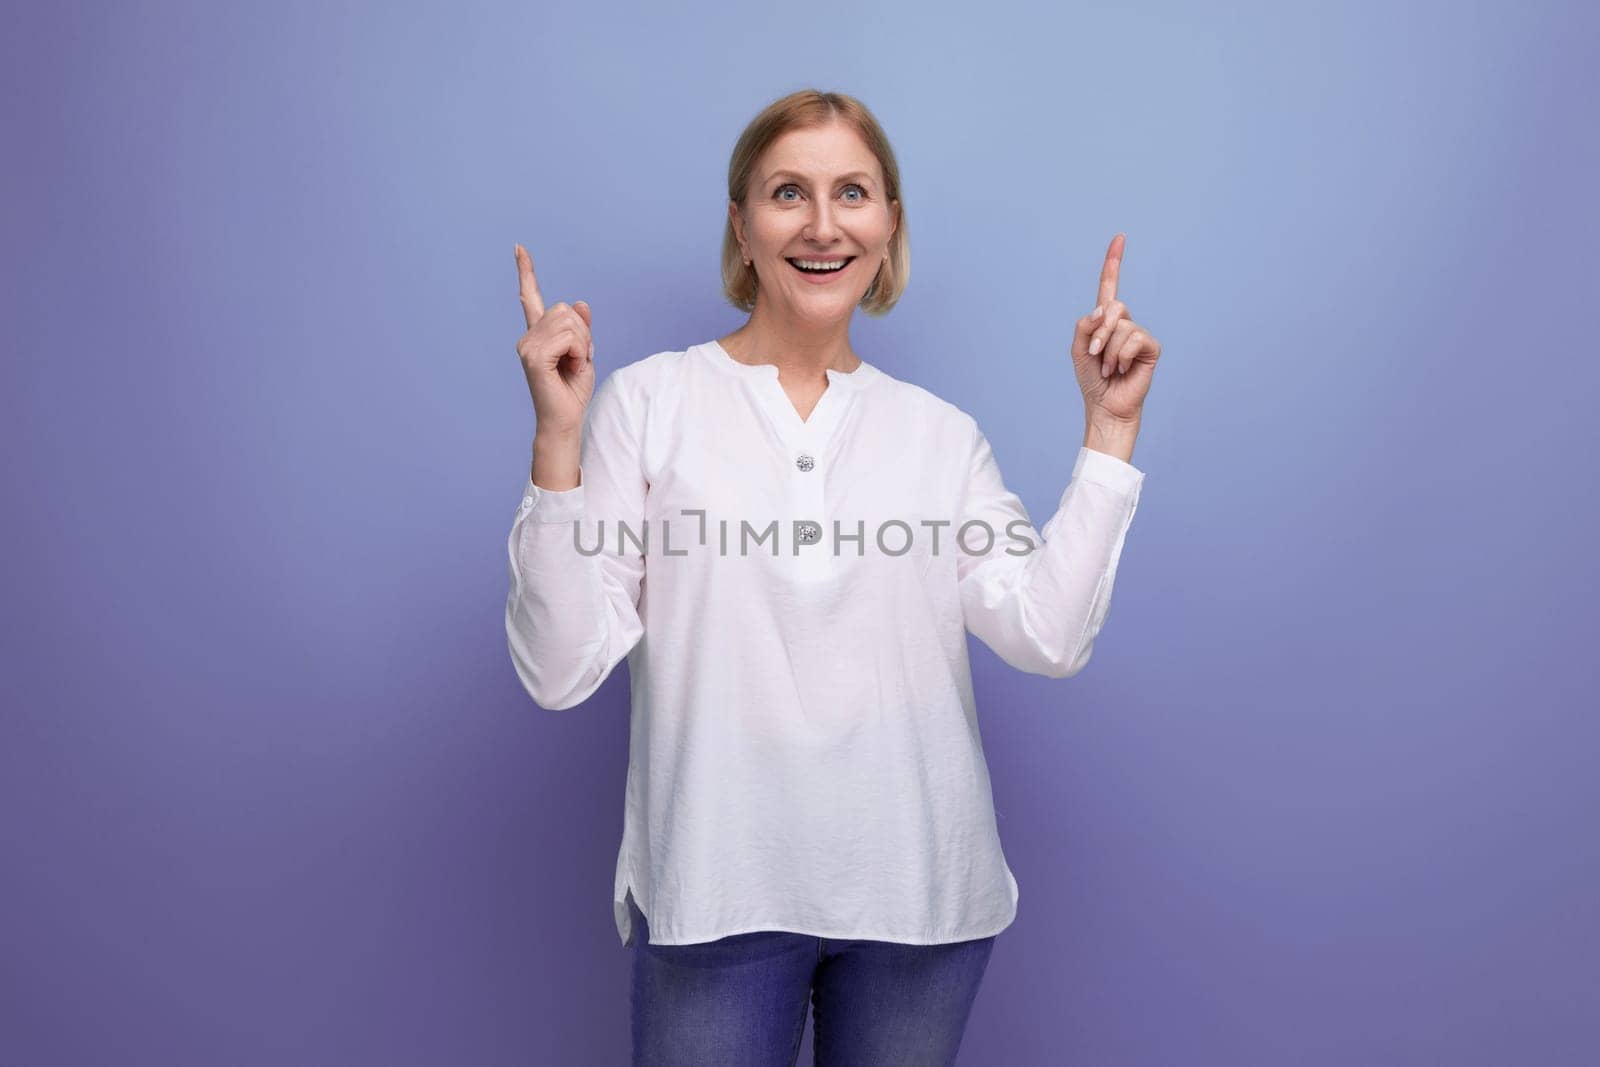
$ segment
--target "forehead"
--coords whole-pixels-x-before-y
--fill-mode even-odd
[[[781,169],[820,178],[855,171],[862,171],[874,177],[881,177],[881,170],[876,158],[858,132],[843,123],[831,123],[823,127],[790,129],[774,141],[763,154],[756,169],[759,181]]]

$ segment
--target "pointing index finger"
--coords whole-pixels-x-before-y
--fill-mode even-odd
[[[537,320],[543,316],[545,309],[534,273],[530,254],[518,243],[514,248],[519,270],[520,299],[524,309],[527,328],[531,329]]]
[[[1100,279],[1097,306],[1104,307],[1117,298],[1117,289],[1121,263],[1125,242],[1125,235],[1120,233],[1114,236],[1108,248]]]

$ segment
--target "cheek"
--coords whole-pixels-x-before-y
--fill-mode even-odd
[[[746,225],[746,234],[758,242],[769,243],[789,240],[793,227],[782,214],[764,211],[757,211]]]
[[[888,214],[880,210],[875,212],[871,217],[863,220],[863,224],[858,228],[863,244],[886,245],[892,233],[892,221]]]

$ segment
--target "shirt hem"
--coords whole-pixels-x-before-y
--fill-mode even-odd
[[[757,932],[782,932],[842,941],[869,940],[900,944],[923,945],[952,944],[995,936],[1011,926],[1017,917],[1015,905],[999,921],[977,928],[976,932],[960,931],[945,931],[915,936],[884,933],[843,932],[836,928],[791,925],[775,920],[742,925],[706,934],[683,934],[659,936],[655,925],[649,925],[649,945],[669,946],[704,944],[728,937]],[[630,912],[627,912],[629,928],[625,945],[632,944],[639,932]],[[620,915],[626,909],[629,886],[621,899],[614,902]]]

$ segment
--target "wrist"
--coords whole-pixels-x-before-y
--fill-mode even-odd
[[[550,451],[578,451],[581,446],[581,430],[555,430],[536,430],[533,440],[533,446],[536,450],[541,448]]]
[[[1130,462],[1139,430],[1139,417],[1131,419],[1122,419],[1110,417],[1092,417],[1087,420],[1083,441],[1084,447],[1113,456],[1126,462]]]
[[[569,433],[535,433],[530,478],[537,487],[551,491],[563,491],[580,485],[581,435]]]

